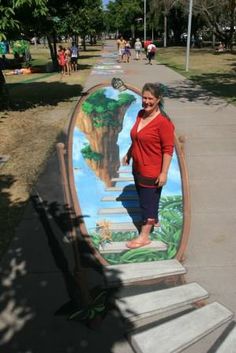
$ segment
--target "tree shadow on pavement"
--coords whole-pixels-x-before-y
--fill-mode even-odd
[[[58,81],[54,82],[32,82],[17,84],[8,84],[8,88],[9,90],[11,103],[8,110],[20,111],[24,111],[35,107],[46,106],[57,106],[59,103],[71,100],[73,97],[77,97],[81,95],[83,88],[80,84],[69,84],[65,81]]]
[[[191,80],[196,83],[199,84],[205,89],[211,92],[216,95],[227,99],[236,100],[235,96],[236,88],[236,74],[228,73],[208,73],[204,74],[195,76],[191,76]]]
[[[78,67],[78,71],[91,69],[93,66],[88,64],[80,64],[79,62]]]
[[[34,193],[25,210],[24,215],[9,249],[0,265],[1,276],[0,314],[1,330],[0,347],[1,353],[17,353],[21,352],[42,353],[56,353],[61,352],[76,353],[82,349],[84,353],[89,353],[97,351],[107,353],[114,352],[113,347],[120,344],[124,348],[120,350],[129,353],[133,352],[125,337],[125,329],[122,323],[122,318],[114,304],[114,299],[122,287],[119,277],[119,270],[106,268],[99,263],[94,256],[93,251],[82,238],[78,236],[81,261],[80,271],[84,272],[86,282],[78,283],[79,279],[74,272],[75,260],[72,247],[70,242],[64,242],[64,238],[67,232],[71,231],[70,212],[67,205],[61,204],[57,201],[49,202],[39,199],[39,195]],[[87,307],[82,304],[84,299],[81,290],[81,284],[86,286],[92,301]],[[117,284],[111,288],[107,286],[107,274]],[[81,222],[81,218],[76,218],[77,225]],[[9,194],[9,207],[11,207]]]
[[[172,85],[168,86],[168,92],[167,96],[171,99],[179,99],[183,101],[196,102],[200,102],[207,105],[222,105],[222,98],[231,101],[235,101],[236,81],[231,74],[226,73],[222,74],[208,73],[210,74],[196,75],[191,76],[190,80],[175,81]],[[229,104],[225,100],[225,105]]]

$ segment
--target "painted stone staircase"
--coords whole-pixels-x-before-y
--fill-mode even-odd
[[[191,283],[179,285],[163,289],[157,289],[148,292],[131,295],[126,294],[125,289],[130,285],[132,289],[137,284],[140,289],[140,284],[150,283],[154,281],[169,279],[183,276],[187,272],[184,267],[177,259],[169,260],[108,266],[105,267],[105,274],[108,287],[115,287],[124,288],[116,299],[116,306],[125,325],[128,339],[135,353],[164,353],[181,352],[215,332],[219,327],[224,327],[230,323],[233,318],[233,313],[220,303],[214,302],[207,304],[206,300],[209,296],[206,290],[196,283]],[[236,353],[236,327],[234,326],[223,342],[218,343],[216,353]],[[200,353],[208,353],[205,350]],[[136,293],[136,289],[131,291]],[[213,353],[213,349],[209,352]]]
[[[162,289],[156,289],[150,292],[128,295],[121,292],[116,301],[116,306],[127,330],[127,336],[135,353],[173,353],[182,352],[220,328],[229,324],[233,317],[233,313],[220,303],[214,302],[207,304],[206,300],[209,296],[206,290],[197,283],[184,283],[184,284]],[[105,266],[105,276],[108,287],[119,287],[136,286],[142,284],[174,279],[172,283],[176,283],[176,279],[182,279],[187,270],[177,259],[170,260]],[[117,185],[106,190],[115,192],[113,196],[106,196],[101,200],[105,202],[130,200],[137,201],[137,194],[118,196],[116,194],[124,189],[119,183],[130,182],[134,180],[127,169],[127,175],[112,179]],[[236,326],[228,334],[224,341],[219,343],[214,353],[236,353]],[[136,205],[128,208],[120,207],[99,209],[99,215],[118,215],[126,213],[139,216],[140,208]],[[137,229],[132,222],[122,223],[110,223],[111,231],[132,231]],[[124,242],[113,242],[100,251],[104,253],[126,251]],[[166,251],[166,244],[160,241],[156,241],[145,247],[159,250]],[[134,186],[130,185],[125,189],[134,190]]]
[[[129,207],[106,207],[102,208],[98,211],[98,215],[107,217],[112,216],[117,216],[117,222],[110,222],[109,226],[109,230],[115,232],[120,232],[137,231],[137,228],[131,218],[131,217],[139,221],[140,219],[140,211],[137,194],[136,195],[133,176],[129,167],[124,169],[120,169],[118,172],[121,176],[112,179],[116,186],[106,188],[108,189],[105,190],[113,194],[111,195],[102,197],[102,200],[104,203],[109,202],[122,202],[133,201],[134,205]],[[116,253],[120,253],[124,251],[128,251],[129,250],[125,245],[126,242],[119,241],[121,242],[115,242],[107,243],[99,249],[102,254]],[[145,246],[145,249],[152,249],[158,251],[167,251],[167,245],[163,242],[159,240],[155,240],[157,241],[152,241],[149,245]],[[119,222],[119,215],[125,215],[130,216],[130,222]],[[124,183],[130,183],[125,186],[125,192],[123,196],[120,192],[124,192]],[[132,194],[128,194],[131,190]]]

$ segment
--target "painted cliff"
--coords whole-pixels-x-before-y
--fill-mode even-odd
[[[135,99],[135,97],[127,92],[120,93],[118,99],[108,98],[105,94],[105,89],[101,89],[91,94],[91,95],[84,101],[75,125],[85,134],[89,143],[80,151],[90,167],[95,173],[108,187],[113,185],[111,179],[117,176],[117,171],[120,165],[119,154],[119,147],[117,143],[119,133],[122,129],[124,116],[126,111]]]

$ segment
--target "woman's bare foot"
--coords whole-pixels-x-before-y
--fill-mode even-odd
[[[127,248],[134,249],[142,247],[150,244],[152,242],[148,239],[143,238],[140,236],[136,238],[131,240],[132,241],[127,242],[126,245]]]

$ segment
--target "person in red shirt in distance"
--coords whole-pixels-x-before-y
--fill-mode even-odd
[[[140,206],[142,214],[142,224],[139,236],[126,243],[127,248],[138,248],[150,244],[149,236],[154,225],[159,226],[158,219],[158,214],[159,202],[163,185],[165,185],[167,181],[168,170],[170,165],[174,148],[174,126],[170,119],[163,110],[163,100],[162,95],[163,85],[158,83],[147,83],[143,86],[142,93],[142,105],[143,109],[139,111],[136,121],[131,130],[131,137],[132,143],[127,153],[123,159],[123,164],[128,165],[132,157],[132,167],[136,187],[139,198]]]
[[[148,40],[144,41],[143,45],[146,57],[147,59],[147,49],[148,45],[152,43],[152,40],[150,39],[146,39]]]

